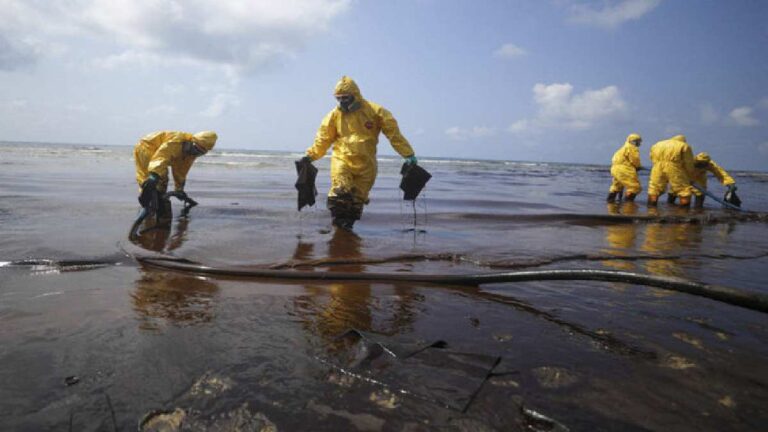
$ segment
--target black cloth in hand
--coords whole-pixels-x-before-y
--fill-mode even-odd
[[[430,173],[420,166],[415,164],[406,162],[402,165],[401,172],[402,177],[400,187],[404,192],[403,200],[415,200],[428,181],[432,177]]]
[[[297,206],[299,211],[305,206],[313,206],[315,203],[315,199],[317,192],[315,185],[315,182],[318,171],[313,165],[310,157],[306,156],[295,162],[296,169],[298,177],[295,186],[298,192]]]

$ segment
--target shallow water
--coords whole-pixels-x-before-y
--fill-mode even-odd
[[[607,166],[422,159],[433,178],[414,209],[399,199],[399,160],[383,157],[371,202],[353,234],[332,231],[321,194],[329,185],[327,160],[319,161],[318,207],[296,212],[293,161],[299,154],[225,151],[202,158],[191,172],[186,191],[200,203],[186,219],[175,218],[170,230],[151,230],[133,244],[126,235],[138,209],[130,148],[9,144],[0,146],[0,288],[0,422],[5,430],[120,430],[180,421],[193,430],[226,430],[237,422],[242,430],[473,430],[556,430],[552,423],[534,418],[537,412],[573,430],[764,430],[768,397],[768,323],[764,314],[702,298],[636,285],[599,282],[535,282],[490,285],[475,288],[408,283],[253,280],[205,277],[141,267],[128,255],[163,253],[212,265],[293,267],[310,261],[316,271],[458,274],[518,269],[614,269],[682,278],[765,293],[766,223],[743,221],[708,201],[705,211],[684,213],[661,204],[656,212],[678,222],[615,221],[605,215],[649,215],[645,204],[608,206],[602,202],[610,181]],[[768,173],[734,173],[747,208],[768,211]],[[700,223],[678,223],[683,217]]]

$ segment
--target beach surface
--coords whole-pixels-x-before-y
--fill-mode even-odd
[[[724,210],[709,198],[704,210],[683,210],[663,204],[648,210],[643,192],[637,204],[607,205],[604,200],[610,180],[608,166],[419,158],[433,178],[415,205],[403,201],[398,185],[401,159],[382,156],[371,200],[353,233],[332,229],[324,197],[329,185],[328,157],[318,162],[318,205],[297,212],[294,161],[302,155],[279,152],[221,150],[199,159],[190,173],[185,191],[200,204],[182,218],[177,200],[170,229],[151,229],[132,241],[127,234],[139,210],[131,147],[0,143],[0,422],[3,430],[182,430],[283,430],[625,430],[764,430],[768,420],[768,320],[765,313],[664,289],[616,282],[542,281],[465,286],[409,282],[254,279],[177,272],[140,265],[134,257],[177,257],[210,266],[326,272],[455,275],[528,270],[573,269],[619,270],[657,276],[670,276],[767,295],[768,224],[762,219]],[[768,173],[733,171],[746,209],[768,212]],[[710,190],[722,197],[723,188],[710,178]]]

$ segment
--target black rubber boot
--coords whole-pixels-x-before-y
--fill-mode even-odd
[[[615,192],[609,192],[608,196],[607,194],[606,202],[612,203],[610,202],[615,202],[617,193]]]
[[[351,194],[347,193],[343,193],[333,197],[328,197],[327,206],[331,213],[332,219],[332,224],[337,227],[348,230],[352,230],[355,221],[360,219],[362,212],[362,204],[356,203]]]

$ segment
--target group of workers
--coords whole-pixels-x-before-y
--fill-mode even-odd
[[[660,196],[664,194],[669,186],[667,201],[672,204],[679,197],[679,205],[685,207],[690,205],[692,196],[695,196],[695,207],[703,207],[707,182],[707,172],[712,173],[732,193],[737,189],[735,180],[705,152],[699,153],[694,158],[692,149],[684,135],[677,135],[669,139],[660,141],[653,145],[650,150],[651,167],[648,189],[648,205],[655,206]],[[639,148],[642,142],[641,136],[633,133],[628,136],[624,145],[613,155],[611,169],[612,181],[607,198],[608,203],[620,200],[633,201],[642,189],[637,172],[642,169]]]
[[[334,96],[338,103],[323,119],[313,142],[300,162],[311,163],[323,157],[333,144],[330,169],[331,185],[328,195],[327,206],[331,213],[333,225],[345,229],[351,229],[356,220],[360,219],[364,205],[369,203],[369,193],[377,176],[377,145],[380,132],[384,133],[397,153],[403,157],[407,164],[417,165],[414,150],[400,132],[397,122],[390,112],[381,106],[363,98],[358,86],[351,78],[345,76],[335,85]],[[170,201],[166,192],[168,185],[168,168],[172,170],[175,187],[175,196],[183,200],[188,198],[184,190],[186,176],[196,158],[205,154],[213,148],[217,140],[216,133],[208,131],[191,134],[183,132],[163,131],[144,136],[135,147],[136,179],[141,189],[139,200],[142,207],[156,211],[160,219],[170,218]]]
[[[327,201],[333,225],[349,230],[361,216],[377,174],[377,144],[381,131],[387,137],[395,151],[409,164],[416,165],[417,161],[413,148],[401,133],[396,120],[388,110],[364,98],[354,80],[344,75],[334,88],[334,96],[338,103],[323,119],[314,140],[299,163],[309,164],[323,157],[333,145],[330,171],[331,183]],[[175,188],[173,195],[183,200],[188,199],[184,187],[187,175],[195,160],[213,149],[218,138],[216,132],[206,131],[194,134],[172,131],[160,131],[142,137],[135,147],[136,179],[141,189],[139,200],[142,207],[156,211],[159,218],[170,218],[171,208],[168,192],[168,169],[172,170]],[[648,190],[648,204],[654,207],[669,185],[668,202],[673,203],[678,197],[680,206],[689,206],[693,195],[697,207],[703,206],[708,171],[732,192],[736,190],[735,180],[706,153],[700,153],[694,157],[691,147],[682,134],[652,145],[650,152],[651,168]],[[630,134],[625,143],[613,156],[611,169],[612,181],[607,198],[608,203],[619,200],[634,201],[642,189],[637,172],[642,168],[639,149],[643,139],[637,134]]]

